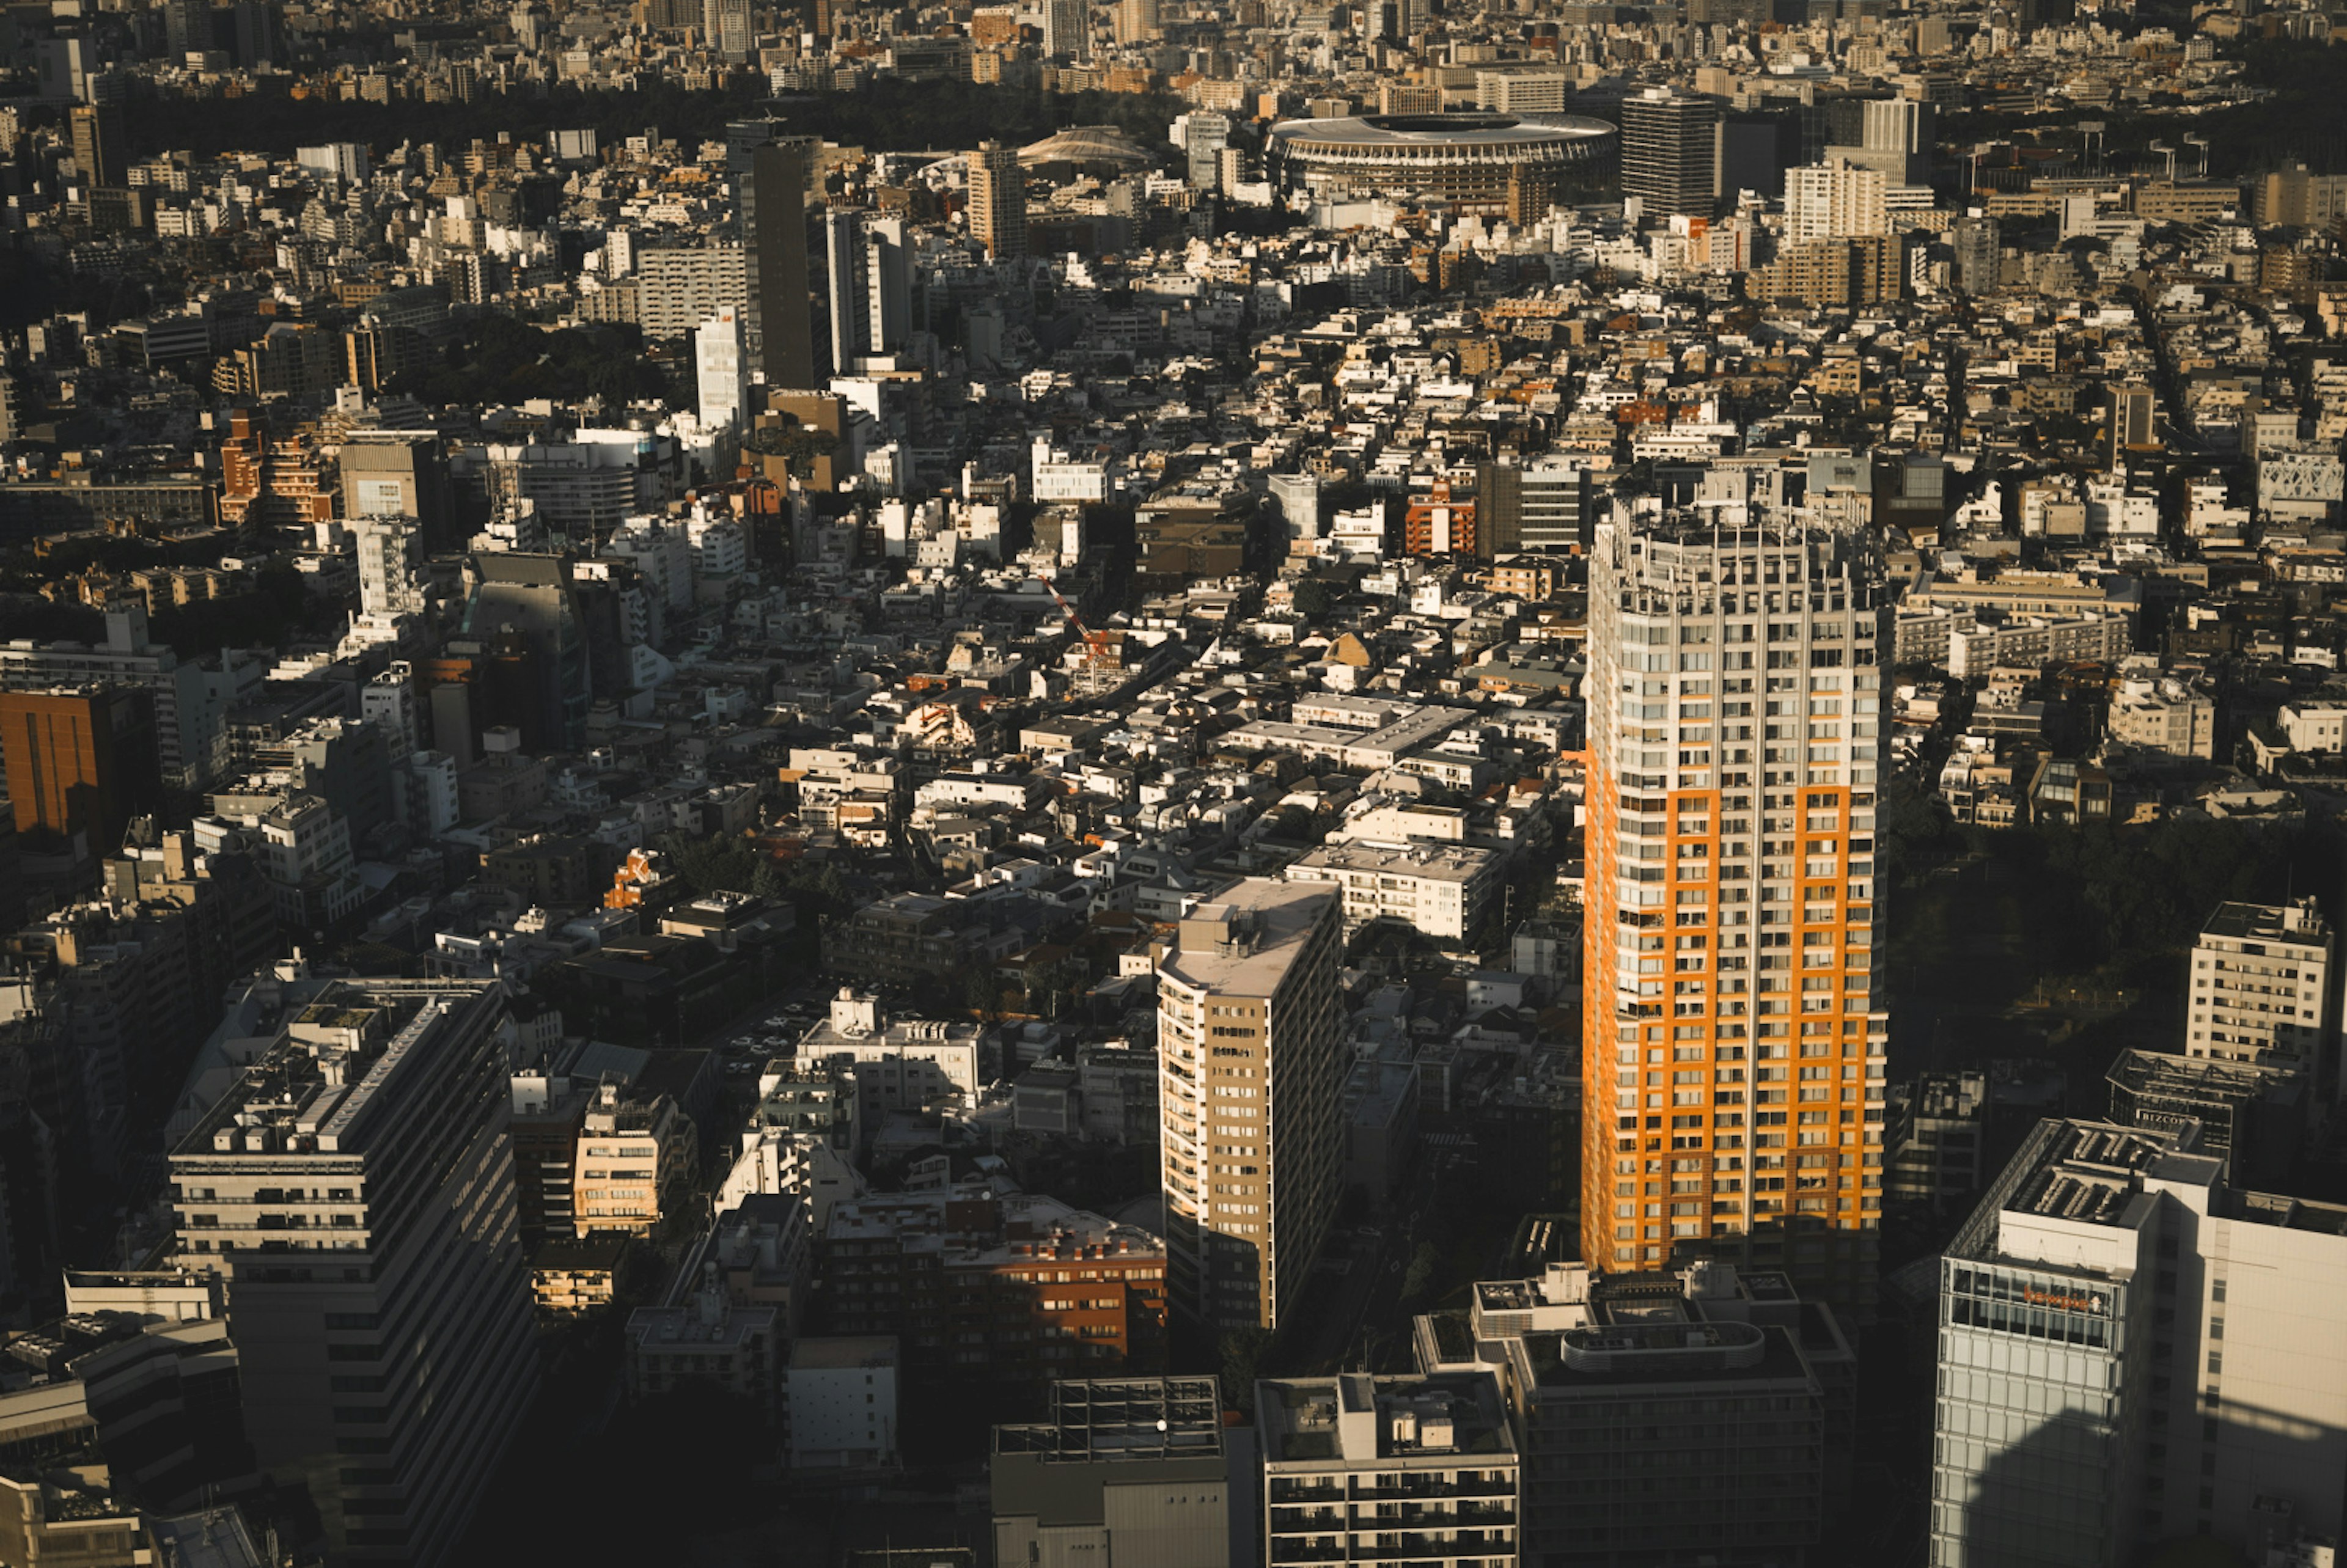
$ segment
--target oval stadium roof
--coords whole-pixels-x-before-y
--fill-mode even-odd
[[[1054,162],[1079,164],[1112,164],[1130,168],[1143,168],[1155,161],[1153,154],[1112,126],[1068,127],[1020,150],[1019,162],[1030,167]]]

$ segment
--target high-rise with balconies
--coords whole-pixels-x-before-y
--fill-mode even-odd
[[[1327,886],[1247,877],[1202,901],[1179,922],[1175,942],[1158,954],[1161,1155],[1170,1301],[1209,1328],[1275,1327],[1300,1296],[1341,1197],[1344,1154],[1340,1092],[1345,1071],[1336,994],[1340,949],[1339,894]]]
[[[180,1266],[226,1276],[228,1322],[238,1349],[246,1427],[261,1465],[282,1484],[307,1487],[337,1563],[426,1565],[446,1557],[487,1487],[536,1385],[529,1284],[519,1239],[507,1119],[506,1039],[510,1032],[503,990],[494,983],[366,979],[332,984],[269,1021],[276,1035],[169,1156]]]
[[[1591,562],[1582,1256],[1604,1269],[1651,1268],[1690,1255],[1787,1270],[1808,1294],[1862,1310],[1871,1299],[1881,1174],[1885,1020],[1875,961],[1881,909],[1872,872],[1885,602],[1880,564],[1859,537],[1776,522],[1699,521],[1675,517],[1600,524]]]

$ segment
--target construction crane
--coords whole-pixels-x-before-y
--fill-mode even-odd
[[[1065,598],[1049,578],[1039,578],[1051,596],[1066,619],[1071,628],[1086,647],[1088,662],[1097,665],[1107,661],[1110,657],[1108,634],[1090,629],[1072,604]]]

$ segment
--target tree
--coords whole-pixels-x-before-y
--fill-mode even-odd
[[[1246,1409],[1251,1402],[1260,1366],[1273,1341],[1273,1331],[1258,1327],[1227,1330],[1217,1340],[1222,1393],[1225,1408]]]
[[[1296,611],[1309,622],[1317,624],[1325,620],[1337,602],[1337,597],[1327,583],[1316,578],[1307,576],[1296,583],[1293,591],[1293,601]]]

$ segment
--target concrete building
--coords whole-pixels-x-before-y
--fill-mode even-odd
[[[343,516],[352,518],[404,518],[417,530],[424,552],[456,547],[457,526],[447,452],[442,437],[434,430],[350,430],[342,439],[337,464],[343,485]]]
[[[2075,615],[1984,614],[1964,606],[1901,606],[1894,622],[1893,661],[1898,663],[1927,662],[1942,665],[1959,677],[1982,679],[1997,667],[2037,668],[2048,663],[2114,662],[2133,650],[2134,638],[2128,620],[2124,614],[2092,611]]]
[[[689,1118],[667,1094],[640,1096],[628,1093],[616,1082],[605,1081],[584,1113],[576,1147],[571,1211],[574,1229],[581,1238],[604,1232],[651,1237],[664,1217],[673,1213],[695,1170],[695,1134]]]
[[[131,818],[153,808],[159,773],[153,693],[143,688],[125,685],[41,691],[0,691],[0,758],[5,758],[5,784],[14,809],[15,833],[83,839],[84,853],[99,856],[116,850]]]
[[[149,641],[148,612],[135,602],[109,604],[105,612],[107,633],[103,644],[16,640],[0,645],[0,690],[18,692],[103,684],[138,685],[153,692],[155,744],[165,784],[178,789],[201,788],[227,763],[222,718],[235,683],[179,659],[171,648]]]
[[[1590,1568],[1717,1561],[1805,1562],[1847,1491],[1854,1432],[1856,1358],[1829,1307],[1800,1298],[1784,1276],[1703,1262],[1672,1274],[1598,1275],[1579,1265],[1553,1265],[1541,1278],[1478,1283],[1463,1322],[1455,1313],[1419,1317],[1416,1331],[1417,1360],[1429,1372],[1491,1367],[1499,1371],[1523,1447],[1522,1559],[1541,1568]]]
[[[2042,1122],[1947,1249],[1941,1265],[1938,1393],[1931,1529],[1933,1568],[2114,1568],[2166,1542],[2201,1534],[2255,1560],[2300,1532],[2338,1540],[2347,1489],[2347,1208],[2232,1186],[2188,1129],[2171,1134],[2066,1119]]]
[[[638,1399],[670,1391],[688,1383],[704,1384],[752,1402],[771,1417],[777,1409],[784,1337],[776,1307],[736,1305],[730,1297],[712,1264],[707,1265],[702,1284],[682,1303],[635,1308],[626,1326],[626,1370],[630,1393]]]
[[[2255,1063],[2132,1050],[2121,1051],[2106,1073],[2111,1122],[2155,1132],[2181,1133],[2188,1123],[2198,1123],[2198,1150],[2226,1162],[2227,1181],[2245,1184],[2287,1176],[2303,1143],[2309,1119],[2307,1074],[2296,1062]]]
[[[1334,889],[1249,877],[1201,902],[1181,918],[1174,944],[1155,953],[1159,1003],[1161,1148],[1170,1294],[1178,1307],[1211,1327],[1276,1327],[1301,1292],[1335,1215],[1342,1184],[1340,1020],[1336,1010],[1340,899]]]
[[[2336,1091],[2336,1025],[2328,978],[2332,960],[2332,934],[2311,897],[2282,907],[2232,903],[2222,904],[2203,927],[2193,955],[2185,1054],[2239,1062],[2294,1062],[2308,1071],[2319,1094]]]
[[[1989,1085],[1985,1073],[1925,1074],[1896,1111],[1886,1143],[1891,1152],[1885,1190],[1892,1199],[1943,1204],[1970,1197],[1983,1187],[1987,1174],[1983,1166],[1986,1146]]]
[[[1883,750],[1880,661],[1887,630],[1881,565],[1850,537],[1775,527],[1730,529],[1670,523],[1646,529],[1600,525],[1589,594],[1589,770],[1584,942],[1583,1257],[1622,1268],[1703,1254],[1790,1272],[1807,1295],[1863,1310],[1871,1297],[1881,1200],[1886,1025],[1874,984],[1880,905],[1871,863],[1877,782]]]
[[[897,1340],[887,1336],[804,1337],[792,1345],[784,1382],[789,1462],[792,1470],[893,1470],[898,1463],[897,1434],[899,1360]]]
[[[972,1023],[888,1017],[876,996],[843,987],[830,1004],[829,1014],[798,1040],[791,1061],[794,1070],[806,1071],[835,1063],[845,1068],[856,1091],[854,1120],[867,1140],[890,1112],[924,1111],[948,1103],[968,1110],[977,1105],[983,1030]]]
[[[851,1336],[893,1335],[902,1341],[906,1360],[934,1378],[1033,1383],[1089,1370],[1109,1374],[1156,1372],[1163,1368],[1166,1255],[1156,1236],[1039,1194],[996,1194],[980,1184],[844,1198],[834,1204],[818,1248],[831,1327]]]
[[[1464,941],[1479,930],[1491,908],[1501,880],[1501,858],[1491,850],[1460,845],[1413,844],[1402,848],[1367,843],[1349,843],[1319,846],[1286,868],[1285,876],[1294,884],[1330,883],[1341,889],[1344,929],[1348,938],[1376,920],[1392,920],[1441,940]]]
[[[695,368],[698,414],[703,425],[713,428],[730,423],[745,423],[749,404],[749,372],[742,313],[738,307],[724,306],[695,330]]]
[[[1187,1568],[1228,1568],[1241,1560],[1233,1552],[1234,1485],[1215,1379],[1209,1378],[1063,1380],[1053,1383],[1045,1420],[994,1427],[989,1472],[996,1563],[1055,1568],[1141,1568],[1178,1563]]]
[[[805,215],[807,150],[794,142],[769,141],[737,150],[730,159],[743,237],[747,287],[743,337],[752,380],[771,387],[796,390],[815,385]]]
[[[334,983],[274,1026],[277,1034],[170,1153],[179,1266],[226,1276],[228,1319],[241,1360],[246,1427],[261,1466],[285,1481],[304,1483],[318,1504],[332,1552],[343,1562],[429,1564],[440,1561],[466,1527],[535,1389],[530,1293],[519,1241],[505,1123],[506,1001],[497,984],[374,979]]]
[[[2110,702],[2107,733],[2114,742],[2178,758],[2213,760],[2216,750],[2216,704],[2213,698],[2182,681],[2130,681]]]
[[[1815,241],[1883,235],[1891,231],[1884,205],[1885,177],[1881,171],[1837,159],[1822,164],[1788,169],[1785,175],[1786,243],[1797,245]]]
[[[1263,1536],[1268,1563],[1283,1564],[1373,1564],[1394,1568],[1437,1560],[1485,1568],[1513,1568],[1519,1561],[1520,1465],[1514,1433],[1497,1376],[1487,1368],[1400,1376],[1341,1375],[1337,1377],[1261,1381],[1254,1390],[1263,1477]]]

